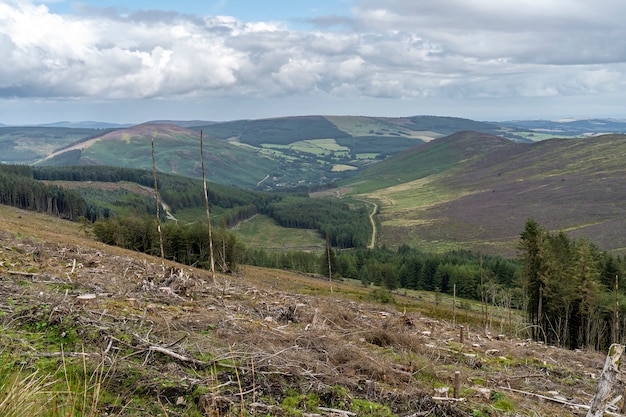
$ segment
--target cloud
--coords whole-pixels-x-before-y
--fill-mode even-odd
[[[359,0],[353,5],[352,16],[321,16],[306,20],[314,29],[291,29],[287,24],[266,22],[243,22],[229,16],[202,16],[160,11],[133,11],[78,5],[75,14],[53,14],[46,6],[23,0],[0,1],[0,53],[4,61],[0,69],[0,97],[83,98],[118,100],[214,97],[223,98],[304,96],[315,93],[357,98],[479,98],[542,97],[613,93],[625,88],[626,28],[619,19],[626,14],[626,3],[609,0],[500,0],[496,2],[485,0]]]

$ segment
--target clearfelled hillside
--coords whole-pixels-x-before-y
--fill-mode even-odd
[[[491,307],[488,332],[480,323],[481,306],[463,301],[454,321],[449,298],[414,292],[394,295],[396,304],[381,304],[370,297],[373,289],[347,282],[331,282],[284,271],[247,267],[235,276],[219,274],[214,284],[206,271],[101,244],[86,236],[77,224],[0,205],[0,319],[3,354],[0,358],[3,391],[24,395],[29,401],[19,402],[20,396],[4,397],[0,412],[30,409],[18,415],[223,416],[360,415],[374,417],[418,416],[443,417],[538,415],[547,416],[577,416],[584,410],[571,404],[588,405],[596,389],[605,354],[600,352],[566,350],[526,341],[526,326],[519,315]],[[451,401],[456,371],[460,373],[460,395],[463,401]],[[624,392],[620,382],[611,399]],[[460,341],[459,324],[465,325],[464,339]]]

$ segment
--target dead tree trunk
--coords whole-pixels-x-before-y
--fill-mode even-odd
[[[152,154],[153,172],[154,182],[155,204],[156,216],[157,228],[159,236],[160,249],[161,259],[165,259],[164,252],[163,236],[162,233],[160,219],[159,200],[156,164],[155,159],[155,155],[154,136],[152,139]]]
[[[213,249],[212,229],[210,216],[208,195],[206,181],[204,160],[203,151],[203,133],[201,129],[200,134],[200,144],[201,166],[203,182],[203,186],[205,203],[206,213],[208,228],[209,252],[210,252],[210,267],[212,283],[215,284],[216,280],[215,267],[215,261]]]
[[[612,391],[617,382],[617,379],[619,371],[619,365],[621,356],[624,350],[624,346],[620,344],[612,344],[609,350],[602,373],[599,380],[597,391],[592,401],[586,417],[601,417],[603,416]]]

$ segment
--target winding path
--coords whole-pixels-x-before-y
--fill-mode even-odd
[[[377,232],[376,223],[374,217],[377,212],[378,208],[378,207],[377,203],[370,201],[364,200],[360,200],[367,204],[372,204],[373,208],[371,213],[370,213],[369,217],[372,227],[372,235],[370,243],[368,246],[369,249],[373,249],[375,245]]]

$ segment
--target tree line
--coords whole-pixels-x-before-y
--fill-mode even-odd
[[[97,221],[93,226],[93,232],[96,238],[104,243],[160,257],[160,242],[155,218],[151,216],[121,216],[104,220]],[[165,258],[195,267],[208,269],[210,260],[208,233],[206,223],[199,222],[184,224],[169,222],[161,226]],[[245,247],[234,234],[223,227],[212,232],[213,245],[216,252],[216,265],[223,273],[230,273],[237,270],[244,261]]]
[[[330,255],[326,252],[320,253],[294,252],[270,252],[259,248],[249,249],[246,256],[247,262],[257,266],[295,270],[303,272],[328,276],[330,271],[333,277],[338,279],[345,278],[359,280],[365,285],[377,285],[392,290],[403,288],[439,292],[452,295],[455,289],[458,296],[463,298],[481,300],[485,291],[493,302],[509,293],[515,287],[521,265],[518,260],[512,260],[497,256],[490,256],[466,250],[454,251],[442,254],[421,251],[403,244],[396,250],[383,247],[340,250],[332,249]],[[514,294],[516,306],[522,309],[522,296],[519,291]]]
[[[272,218],[280,225],[284,227],[317,230],[323,238],[328,240],[331,246],[339,248],[353,248],[366,247],[372,234],[372,228],[367,207],[362,202],[348,201],[326,198],[315,199],[304,197],[286,196],[280,200],[267,205],[261,212]]]
[[[87,204],[80,194],[74,191],[55,186],[49,186],[32,178],[30,168],[26,166],[10,165],[0,165],[0,204],[8,205],[22,209],[40,212],[71,220],[75,220],[87,214]]]

